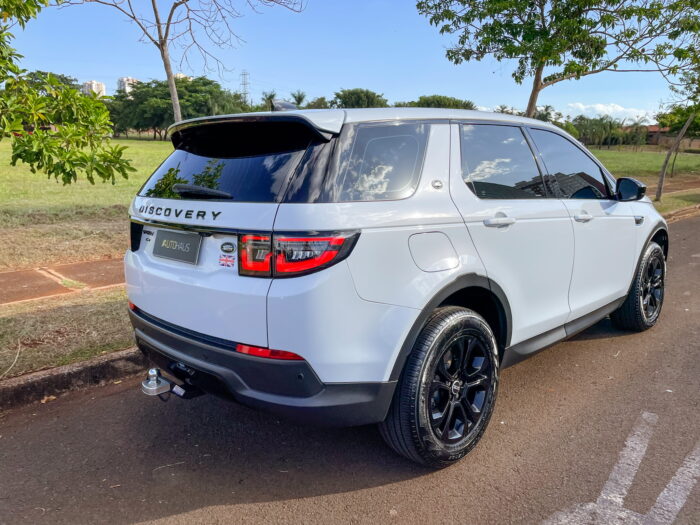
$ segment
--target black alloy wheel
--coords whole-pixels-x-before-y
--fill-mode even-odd
[[[492,379],[490,371],[491,364],[484,344],[473,331],[465,331],[453,338],[444,348],[441,355],[434,363],[429,395],[430,403],[429,410],[431,427],[437,438],[446,444],[454,444],[465,438],[477,425],[482,415],[491,385]]]
[[[665,294],[666,266],[665,254],[661,246],[654,242],[650,242],[645,249],[640,260],[631,286],[624,303],[614,312],[610,316],[613,323],[617,328],[635,331],[644,331],[654,326],[660,316]]]
[[[665,265],[662,255],[655,251],[647,262],[642,281],[642,293],[640,297],[642,303],[641,307],[647,320],[655,320],[658,316],[662,305],[664,294],[664,289]]]
[[[499,363],[498,347],[490,326],[478,313],[462,307],[446,306],[437,309],[427,321],[415,342],[405,365],[386,419],[379,427],[384,440],[398,453],[416,462],[430,467],[441,468],[448,466],[462,458],[477,444],[484,432],[493,411],[497,394]]]

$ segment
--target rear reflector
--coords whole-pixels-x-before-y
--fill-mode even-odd
[[[276,234],[272,236],[255,234],[244,234],[239,237],[239,271],[240,275],[267,277],[290,277],[308,274],[335,264],[348,256],[352,250],[359,236],[359,232],[335,232],[330,234],[317,234],[313,235],[299,234]]]
[[[135,304],[129,301],[128,304],[129,309],[133,311],[135,311],[137,308]]]
[[[301,356],[291,352],[247,345],[241,344],[237,344],[236,351],[243,354],[259,357],[266,358],[284,360],[304,360]]]

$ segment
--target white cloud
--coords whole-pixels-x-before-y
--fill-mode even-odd
[[[578,102],[567,104],[568,112],[573,116],[581,114],[591,117],[606,115],[619,119],[623,119],[634,120],[640,117],[646,117],[648,122],[654,122],[652,111],[637,108],[625,107],[615,103],[607,103],[585,104]]]

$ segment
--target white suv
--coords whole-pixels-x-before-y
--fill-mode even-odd
[[[275,112],[205,118],[178,123],[170,131],[175,149],[139,192],[131,207],[131,246],[125,260],[130,312],[138,345],[169,377],[152,368],[142,390],[152,395],[171,391],[184,397],[211,390],[246,404],[296,419],[334,425],[379,424],[383,437],[398,453],[426,465],[442,467],[464,456],[482,436],[493,410],[500,370],[609,316],[621,329],[644,330],[655,324],[662,306],[668,238],[666,225],[644,194],[645,186],[631,178],[616,179],[574,139],[552,124],[507,115],[457,110],[395,108]]]

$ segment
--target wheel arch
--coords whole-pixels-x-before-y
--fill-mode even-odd
[[[645,245],[645,249],[649,242],[655,242],[661,246],[663,250],[664,254],[664,258],[668,259],[669,239],[668,232],[665,226],[660,225],[656,227],[647,241]]]
[[[510,344],[512,323],[512,315],[509,303],[505,294],[499,285],[487,277],[475,274],[462,275],[440,290],[425,306],[411,328],[403,344],[395,361],[389,380],[398,380],[415,342],[434,310],[441,306],[453,305],[472,309],[486,319],[494,332],[498,345],[500,359],[504,351]]]

